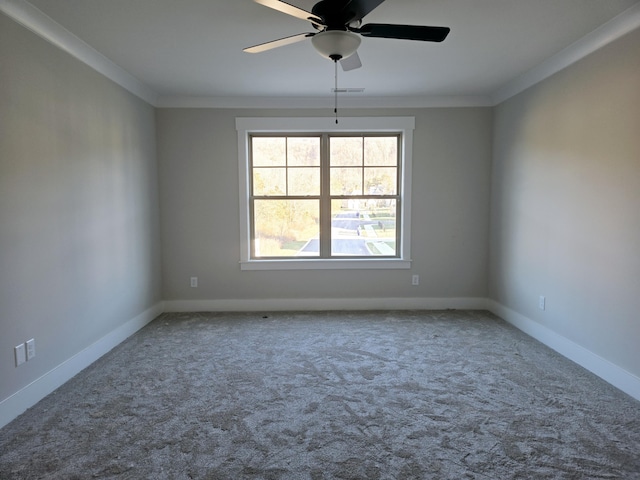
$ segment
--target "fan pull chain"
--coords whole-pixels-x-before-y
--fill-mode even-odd
[[[338,60],[334,59],[335,77],[335,81],[334,96],[335,100],[334,107],[334,111],[336,118],[335,123],[338,124],[338,109],[337,111],[338,105],[338,72],[337,61]]]

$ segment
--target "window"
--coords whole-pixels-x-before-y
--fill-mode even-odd
[[[340,119],[340,126],[330,125],[327,118],[256,119],[240,118],[236,120],[239,140],[241,236],[241,269],[365,268],[409,268],[410,159],[413,118],[398,117]]]

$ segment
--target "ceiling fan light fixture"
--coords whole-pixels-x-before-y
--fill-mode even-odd
[[[312,38],[312,43],[317,52],[323,57],[334,60],[338,60],[346,58],[355,53],[361,42],[360,36],[349,31],[337,30],[328,30],[315,34]]]

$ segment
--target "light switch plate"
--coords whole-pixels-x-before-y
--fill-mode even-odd
[[[16,367],[26,362],[26,357],[25,344],[20,344],[14,348],[15,355],[15,359]]]

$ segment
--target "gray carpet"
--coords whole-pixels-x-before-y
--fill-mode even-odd
[[[486,312],[427,312],[393,312],[204,314],[164,314],[0,431],[0,479],[82,479],[101,478],[150,479],[522,479],[640,479],[640,403]]]

